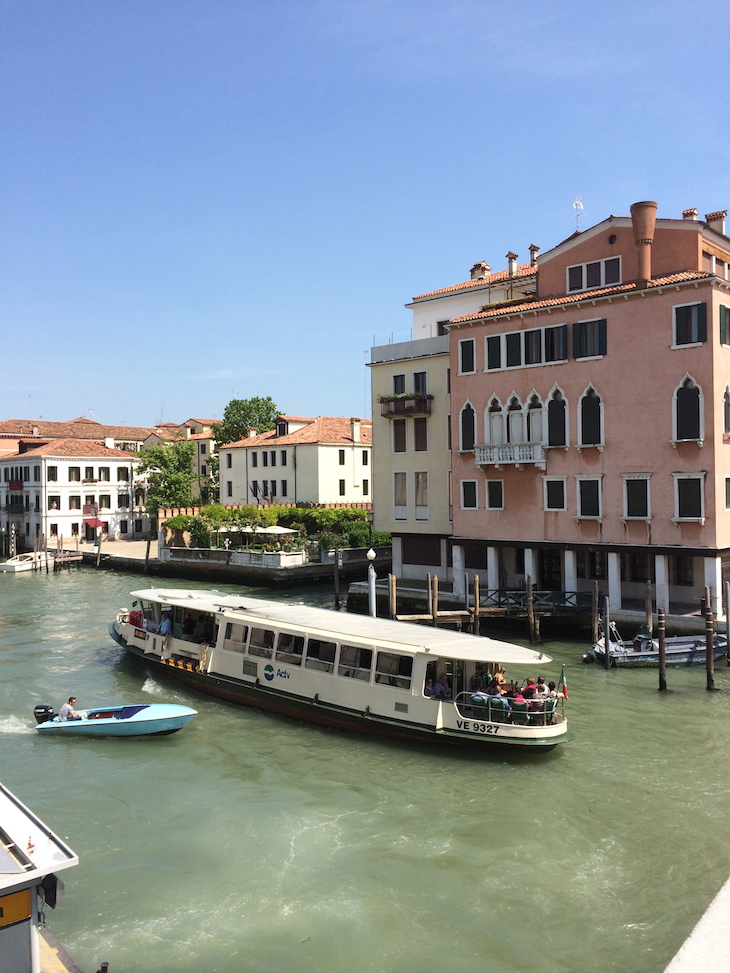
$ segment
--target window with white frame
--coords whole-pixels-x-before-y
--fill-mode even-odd
[[[484,419],[485,425],[485,440],[488,444],[495,445],[501,445],[504,441],[504,418],[501,403],[495,395],[489,402],[486,410]]]
[[[543,476],[544,492],[544,509],[547,511],[563,511],[567,509],[566,502],[566,477],[562,476]]]
[[[730,307],[721,305],[719,309],[719,327],[720,343],[724,345],[730,345]]]
[[[613,257],[605,259],[571,266],[567,268],[566,288],[569,293],[615,285],[621,283],[621,257]]]
[[[723,397],[723,433],[726,435],[730,435],[730,389],[726,388]]]
[[[527,442],[532,443],[542,443],[543,439],[543,405],[538,395],[535,393],[529,399],[526,416],[527,434]]]
[[[459,362],[459,370],[460,374],[467,374],[475,372],[475,342],[473,338],[460,340],[458,344]]]
[[[460,415],[460,449],[463,451],[469,451],[474,449],[476,432],[475,427],[475,413],[473,408],[469,402],[462,409]]]
[[[428,472],[422,471],[416,471],[414,475],[415,499],[415,514],[416,520],[427,520],[429,500],[428,493]]]
[[[477,498],[477,481],[473,480],[463,480],[461,483],[461,504],[463,509],[476,509],[478,505]]]
[[[393,449],[393,453],[401,453],[406,452],[406,419],[395,419],[392,423]]]
[[[406,394],[406,378],[405,374],[397,374],[392,376],[393,394],[398,395]]]
[[[650,473],[637,473],[635,474],[622,474],[623,482],[623,515],[625,519],[649,520],[651,516],[650,503]]]
[[[704,523],[704,486],[705,472],[697,473],[673,473],[674,480],[675,514],[674,521],[693,521]]]
[[[674,327],[673,343],[675,347],[706,342],[707,338],[707,303],[694,303],[675,306],[673,309]]]
[[[691,376],[687,375],[679,387],[675,390],[673,398],[673,442],[695,441],[701,444],[704,439],[703,406],[703,396],[701,388],[697,385]]]
[[[424,395],[427,394],[427,371],[420,371],[413,374],[413,390],[414,394],[420,394]]]
[[[589,387],[581,398],[579,405],[579,416],[580,446],[603,446],[603,410],[601,398],[593,387]]]
[[[499,510],[504,509],[504,485],[503,480],[486,480],[486,508],[494,510]]]
[[[423,452],[428,450],[428,419],[425,417],[417,417],[413,419],[414,451]]]
[[[725,509],[730,511],[730,477],[725,477]]]
[[[393,490],[394,516],[396,520],[403,520],[407,519],[407,474],[404,472],[397,472],[393,474]]]
[[[491,371],[524,367],[568,360],[567,341],[567,324],[487,336],[485,337],[485,351],[486,371]]]
[[[578,519],[600,519],[602,515],[601,476],[578,475],[576,478]]]
[[[587,321],[580,321],[573,324],[573,356],[576,359],[591,358],[607,355],[607,323],[605,318]]]
[[[506,426],[507,442],[512,443],[522,443],[525,441],[524,428],[524,416],[520,400],[514,395],[508,403],[506,415]]]
[[[567,408],[566,401],[560,389],[554,389],[549,399],[547,408],[548,446],[555,447],[564,447],[568,446],[567,427]]]

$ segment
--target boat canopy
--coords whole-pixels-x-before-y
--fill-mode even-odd
[[[289,630],[344,639],[351,638],[363,643],[397,651],[431,655],[435,657],[466,661],[507,664],[540,665],[552,662],[551,656],[511,642],[407,622],[299,605],[202,590],[161,588],[132,591],[134,598],[189,610],[217,613],[232,621],[240,620],[240,612],[262,623],[268,620],[271,624]]]

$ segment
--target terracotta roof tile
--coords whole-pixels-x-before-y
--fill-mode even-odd
[[[318,416],[307,425],[284,436],[277,436],[275,429],[257,436],[226,444],[223,448],[255,448],[316,443],[326,445],[353,445],[351,418]],[[360,441],[354,445],[372,446],[372,420],[360,419]]]
[[[505,269],[494,273],[480,279],[471,279],[467,281],[412,297],[413,301],[445,294],[504,283],[510,279],[509,269]],[[518,265],[511,279],[518,279],[522,280],[536,275],[538,268],[530,264]]]
[[[524,312],[532,312],[545,308],[559,306],[568,306],[602,297],[616,295],[629,294],[638,290],[650,290],[688,281],[710,279],[716,276],[710,272],[687,271],[652,280],[645,288],[638,288],[636,282],[627,283],[613,287],[580,292],[580,293],[551,298],[498,305],[494,308],[487,305],[480,311],[452,319],[449,323],[458,324]]]
[[[131,463],[136,458],[135,454],[123,450],[111,449],[97,441],[62,438],[43,443],[16,456],[21,456],[30,458],[35,457],[47,456],[63,458],[68,457],[96,459],[97,458],[118,459],[125,459]]]
[[[0,422],[0,436],[30,437],[35,435],[45,438],[81,438],[96,439],[109,437],[124,440],[141,441],[154,431],[154,427],[147,427],[104,425],[94,420],[81,417],[68,422],[24,419],[7,419]]]

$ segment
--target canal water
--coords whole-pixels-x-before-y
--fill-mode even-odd
[[[81,864],[65,874],[66,896],[49,918],[50,927],[86,972],[108,960],[111,973],[290,973],[429,973],[610,971],[653,973],[664,968],[730,872],[730,669],[718,667],[715,693],[706,693],[704,668],[669,671],[670,694],[657,694],[657,671],[607,672],[580,662],[583,644],[552,641],[544,647],[556,659],[544,673],[556,679],[565,663],[574,742],[546,755],[469,755],[403,746],[325,731],[219,702],[149,676],[138,662],[125,658],[106,631],[117,610],[130,606],[129,591],[147,585],[140,576],[86,570],[0,578],[0,779],[72,846]],[[160,700],[193,705],[200,714],[184,731],[169,737],[132,740],[48,740],[33,731],[34,704],[60,704],[73,693],[79,705]],[[329,604],[328,588],[287,591],[287,599]]]

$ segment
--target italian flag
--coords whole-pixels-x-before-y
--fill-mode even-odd
[[[568,698],[568,689],[567,682],[565,674],[564,666],[563,666],[558,686],[558,693],[563,695],[563,697]]]

